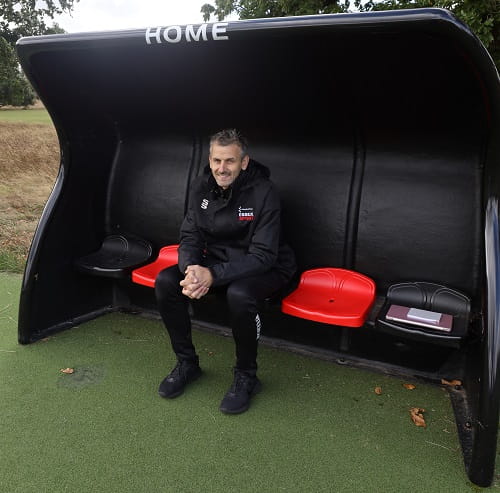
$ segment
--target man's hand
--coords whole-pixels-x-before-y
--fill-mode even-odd
[[[180,283],[183,288],[182,293],[192,299],[198,299],[207,294],[213,282],[213,277],[210,270],[208,268],[198,265],[191,265],[186,268],[185,277]]]

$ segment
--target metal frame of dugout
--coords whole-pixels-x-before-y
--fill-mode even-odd
[[[264,336],[269,343],[356,366],[441,384],[441,379],[461,381],[449,388],[468,475],[476,485],[490,486],[494,472],[500,399],[499,377],[500,257],[498,227],[500,86],[497,70],[484,47],[468,28],[443,9],[422,9],[375,13],[298,17],[29,38],[20,40],[17,47],[22,66],[53,118],[62,148],[60,172],[33,239],[22,284],[19,318],[19,340],[23,345],[114,310],[156,315],[153,289],[130,281],[130,268],[90,273],[76,267],[107,245],[121,257],[120,248],[132,248],[136,238],[148,253],[139,263],[151,262],[163,246],[176,244],[190,184],[207,163],[208,135],[221,128],[238,127],[249,136],[253,158],[269,166],[282,198],[284,231],[297,256],[300,271],[332,267],[354,270],[376,281],[376,300],[362,328],[344,328],[282,314],[279,302],[267,302],[262,311]],[[406,304],[418,299],[422,306],[449,306],[448,293],[462,308],[460,332],[438,336],[431,330],[386,322],[383,313],[389,294]],[[193,304],[193,318],[201,325],[222,331],[228,324],[218,298]]]

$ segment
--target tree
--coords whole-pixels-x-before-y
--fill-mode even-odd
[[[220,21],[235,11],[240,19],[244,19],[270,17],[277,17],[299,15],[335,13],[347,12],[351,2],[348,0],[304,0],[300,1],[294,0],[215,0],[215,6],[210,4],[204,4],[201,9],[206,22],[213,13]],[[358,7],[361,3],[361,0],[354,0],[353,5]]]
[[[27,106],[33,104],[35,99],[35,93],[26,79],[20,71],[16,55],[14,50],[4,38],[0,37],[0,107],[5,105],[20,106]]]
[[[18,39],[23,36],[39,35],[57,32],[61,32],[61,28],[56,24],[52,26],[47,25],[48,19],[53,19],[55,15],[71,12],[75,3],[80,0],[47,0],[43,1],[39,0],[0,0],[0,35],[4,38],[13,46]]]
[[[61,33],[65,31],[56,24],[48,27],[47,22],[55,16],[72,10],[74,5],[78,0],[0,0],[0,105],[27,106],[34,103],[35,93],[26,79],[21,72],[14,49],[16,41],[23,36]]]
[[[498,0],[215,0],[215,4],[206,4],[202,6],[201,11],[206,22],[212,15],[221,20],[233,13],[237,14],[240,19],[334,13],[343,13],[355,11],[379,11],[384,10],[432,7],[446,8],[452,12],[472,29],[489,51],[498,67],[500,67],[500,10],[498,6]]]

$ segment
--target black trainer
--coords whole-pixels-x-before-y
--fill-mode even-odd
[[[200,377],[202,371],[198,364],[194,362],[186,360],[180,360],[171,372],[160,384],[158,392],[161,397],[170,398],[174,398],[182,394],[187,384],[195,380]]]
[[[230,388],[224,397],[220,405],[220,411],[227,414],[237,414],[245,412],[249,408],[251,397],[261,391],[262,385],[259,379],[255,376],[249,375],[243,371],[235,369],[233,382]]]

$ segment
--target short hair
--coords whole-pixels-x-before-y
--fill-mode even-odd
[[[242,157],[248,154],[248,142],[245,136],[241,134],[238,130],[233,128],[234,129],[226,129],[222,130],[211,136],[210,141],[210,151],[213,144],[216,143],[222,146],[226,146],[234,144],[238,145],[242,151]]]

